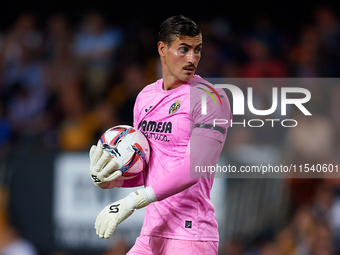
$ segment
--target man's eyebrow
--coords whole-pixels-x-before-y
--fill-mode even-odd
[[[184,43],[180,43],[182,44],[179,44],[179,46],[185,46],[189,48],[192,48],[192,46],[188,44]],[[202,43],[201,43],[196,46],[194,47],[196,48],[202,46]]]

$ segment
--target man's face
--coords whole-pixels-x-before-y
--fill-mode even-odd
[[[165,65],[169,75],[176,80],[189,81],[194,75],[201,56],[202,43],[202,39],[201,34],[195,37],[191,37],[185,36],[179,38],[175,36],[175,39],[170,46],[164,45],[164,59],[163,64]]]

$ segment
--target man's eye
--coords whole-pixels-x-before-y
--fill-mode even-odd
[[[201,48],[196,48],[195,50],[195,54],[197,54],[201,52]]]
[[[189,50],[185,47],[182,47],[179,49],[181,53],[187,53],[188,51]]]

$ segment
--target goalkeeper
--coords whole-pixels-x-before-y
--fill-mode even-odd
[[[162,23],[159,33],[158,51],[161,59],[163,78],[145,87],[137,97],[134,108],[134,126],[146,134],[155,133],[148,136],[151,152],[148,169],[134,179],[126,180],[117,180],[116,164],[107,153],[97,146],[92,146],[90,153],[91,164],[90,171],[96,185],[105,189],[117,187],[136,187],[141,185],[145,186],[126,197],[105,207],[98,215],[95,224],[96,232],[100,238],[109,238],[119,223],[131,215],[135,209],[146,207],[146,214],[141,232],[134,245],[128,254],[162,255],[179,254],[193,255],[202,254],[217,254],[219,238],[217,221],[214,212],[214,207],[210,199],[210,193],[213,183],[213,178],[190,178],[190,159],[197,165],[216,165],[225,141],[228,125],[218,126],[213,126],[213,119],[232,120],[228,98],[222,89],[216,90],[200,77],[195,72],[201,56],[202,44],[202,35],[196,24],[185,16],[173,16]],[[207,114],[202,114],[202,94],[208,95],[207,91],[214,99],[207,97]],[[166,122],[167,129],[162,130],[153,127],[161,126]],[[157,140],[157,134],[162,134],[166,139]]]

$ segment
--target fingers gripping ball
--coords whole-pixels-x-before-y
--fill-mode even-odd
[[[105,151],[99,146],[97,146],[93,145],[90,150],[90,173],[93,183],[97,186],[101,188],[105,188],[109,186],[110,182],[121,176],[121,172],[120,171],[116,171],[117,169],[117,162],[113,161],[109,153]]]
[[[133,127],[125,125],[120,125],[111,128],[106,131],[101,137],[98,142],[97,146],[100,146],[104,151],[108,152],[111,157],[113,161],[117,163],[117,169],[120,170],[121,176],[117,178],[125,180],[133,178],[140,174],[144,170],[145,170],[149,161],[150,153],[150,149],[148,141],[144,135],[138,130]]]

